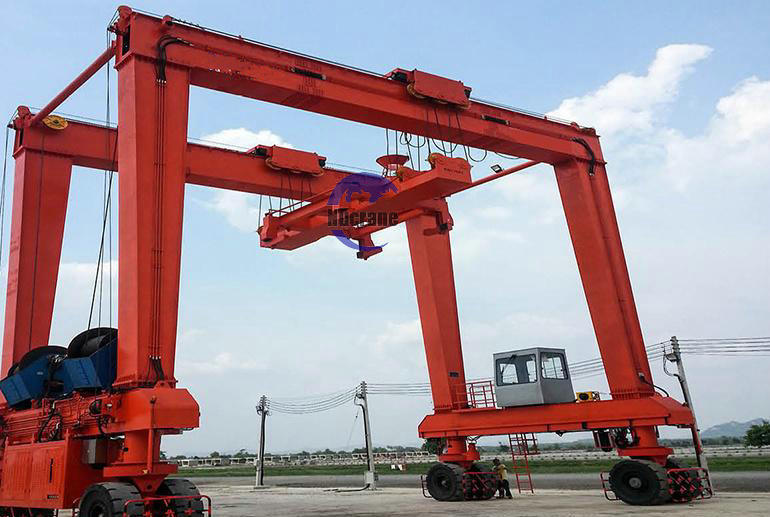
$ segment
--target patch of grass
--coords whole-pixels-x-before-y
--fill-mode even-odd
[[[538,474],[557,473],[596,473],[610,470],[617,460],[558,460],[556,461],[534,461],[530,463],[531,471]],[[264,476],[321,475],[362,475],[366,468],[362,465],[321,466],[307,465],[285,467],[266,467]],[[721,472],[752,471],[765,471],[770,470],[770,457],[716,457],[709,459],[710,470]],[[255,468],[251,466],[232,466],[228,467],[198,468],[180,468],[179,476],[190,477],[243,477],[255,475]],[[423,464],[409,464],[407,472],[391,470],[384,465],[377,468],[381,475],[421,474],[426,472],[432,463]],[[683,458],[684,462],[695,466],[695,458]]]
[[[710,470],[727,472],[750,471],[766,471],[770,470],[770,457],[716,457],[708,459]],[[695,458],[684,458],[691,464],[695,464]]]

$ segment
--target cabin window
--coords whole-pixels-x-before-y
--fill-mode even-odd
[[[496,359],[496,380],[498,386],[523,384],[536,382],[537,378],[536,365],[536,359],[534,354],[514,354],[509,357]]]
[[[541,352],[541,374],[543,379],[557,379],[562,380],[567,379],[566,363],[563,354],[555,352]]]

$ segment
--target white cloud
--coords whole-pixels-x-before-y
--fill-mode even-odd
[[[223,216],[230,225],[244,232],[255,232],[261,224],[261,215],[257,201],[255,201],[256,195],[237,191],[222,191],[216,193],[210,201],[206,203],[207,207]]]
[[[87,328],[89,311],[97,267],[97,263],[77,262],[64,262],[60,264],[56,292],[51,335],[51,342],[66,343],[78,333]],[[92,324],[107,325],[110,321],[109,309],[110,305],[110,265],[112,274],[111,280],[112,286],[112,325],[117,327],[118,273],[118,260],[113,260],[111,264],[106,262],[103,267],[103,278],[100,283],[102,288],[101,293],[97,290]],[[101,299],[101,319],[100,319],[99,303]]]
[[[218,191],[206,205],[212,210],[222,215],[230,225],[244,232],[253,232],[260,226],[261,222],[257,195],[235,191]],[[292,148],[293,146],[287,142],[279,135],[267,129],[262,129],[255,132],[245,128],[231,128],[203,136],[202,140],[210,144],[226,148],[238,150],[247,150],[258,145],[277,146]]]
[[[292,148],[293,146],[287,142],[279,135],[267,129],[261,129],[256,132],[242,127],[225,129],[215,133],[205,135],[202,138],[206,143],[220,147],[238,150],[246,150],[254,147],[258,145],[263,145],[270,146],[274,145],[284,147]]]
[[[653,129],[656,109],[676,98],[682,80],[694,70],[694,65],[709,55],[713,49],[703,45],[691,44],[675,44],[660,48],[645,75],[639,76],[626,73],[620,74],[596,90],[584,96],[565,99],[556,110],[552,111],[549,115],[575,121],[581,124],[596,127],[601,134],[606,135],[629,131],[647,131]]]
[[[539,165],[505,179],[498,181],[497,190],[502,193],[505,199],[514,202],[518,205],[532,206],[537,207],[537,211],[529,214],[528,218],[535,218],[539,223],[548,224],[561,219],[563,213],[560,199],[552,167],[545,165]]]
[[[512,215],[512,211],[508,208],[504,206],[494,205],[482,207],[475,211],[476,215],[480,218],[496,221],[510,219]]]
[[[502,248],[510,251],[525,241],[521,233],[505,229],[506,224],[502,229],[477,224],[470,216],[459,220],[451,234],[452,252],[454,262],[474,266],[478,259],[486,257],[493,250],[498,250]]]
[[[665,157],[664,170],[668,179],[681,191],[693,180],[697,178],[708,181],[739,178],[743,180],[760,177],[765,174],[770,163],[770,146],[766,145],[770,137],[770,81],[762,81],[754,76],[737,85],[733,92],[717,101],[715,112],[703,134],[689,137],[674,129],[662,129],[659,139]]]
[[[265,370],[264,366],[253,360],[245,360],[241,358],[236,358],[231,352],[220,352],[213,357],[213,359],[204,361],[179,361],[178,370],[184,374],[222,374],[235,371],[252,371]]]
[[[711,132],[719,134],[723,139],[733,145],[740,145],[748,142],[755,143],[760,139],[765,140],[770,134],[770,81],[761,81],[756,77],[752,77],[739,84],[732,94],[719,100],[717,104],[717,114],[712,122]]]
[[[421,381],[427,378],[427,372],[425,364],[425,356],[420,321],[415,319],[401,322],[387,321],[383,329],[376,335],[372,337],[366,336],[362,337],[362,344],[365,348],[372,365],[372,378],[376,378],[380,382],[403,382],[404,379]]]
[[[261,363],[251,359],[244,359],[245,353],[236,355],[228,351],[219,352],[211,358],[207,357],[211,350],[211,341],[229,341],[221,335],[212,338],[206,330],[198,328],[180,328],[177,337],[177,369],[179,378],[194,374],[217,375],[226,373],[265,370],[268,356],[263,354]],[[206,356],[207,360],[197,360],[202,356]]]

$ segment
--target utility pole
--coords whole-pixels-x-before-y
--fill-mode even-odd
[[[364,419],[363,419],[365,439],[367,454],[368,469],[366,473],[364,482],[368,489],[372,490],[376,490],[377,475],[375,469],[374,455],[373,450],[368,405],[366,381],[362,381],[359,389],[356,398],[361,400],[360,406],[362,407]]]
[[[703,451],[703,447],[692,401],[692,399],[683,364],[679,343],[676,336],[671,336],[672,353],[666,355],[666,359],[676,363],[677,367],[677,373],[671,374],[667,371],[670,375],[677,377],[682,390],[685,404],[690,408],[693,416],[693,424],[691,428],[693,443],[695,448],[696,458],[699,467],[708,470],[708,463]]]
[[[268,415],[267,404],[267,397],[263,395],[260,399],[259,403],[256,407],[257,414],[260,416],[260,436],[257,468],[256,473],[255,488],[260,487],[264,487],[264,463],[266,416]]]

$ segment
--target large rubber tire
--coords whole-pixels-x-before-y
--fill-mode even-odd
[[[448,463],[436,463],[428,471],[426,478],[427,489],[430,495],[437,501],[462,501],[464,497],[462,480],[464,471],[459,465]]]
[[[664,504],[670,500],[669,483],[666,468],[652,461],[637,459],[625,459],[614,465],[609,474],[609,483],[611,489],[619,499],[628,504],[644,506]]]
[[[670,490],[673,502],[688,502],[702,495],[703,487],[702,483],[696,471],[674,473],[669,476]],[[668,457],[666,464],[666,469],[674,469],[691,468],[688,464],[675,457]]]
[[[142,498],[135,486],[129,483],[110,482],[91,485],[85,492],[80,503],[78,517],[122,517],[127,501]],[[142,503],[135,502],[127,505],[126,512],[129,517],[142,517],[144,513],[144,507]]]
[[[194,484],[187,479],[177,478],[167,478],[161,484],[157,492],[157,496],[200,496],[200,492]],[[175,515],[181,517],[202,517],[204,508],[203,501],[199,498],[195,499],[188,499],[170,500],[169,507],[173,510]]]

